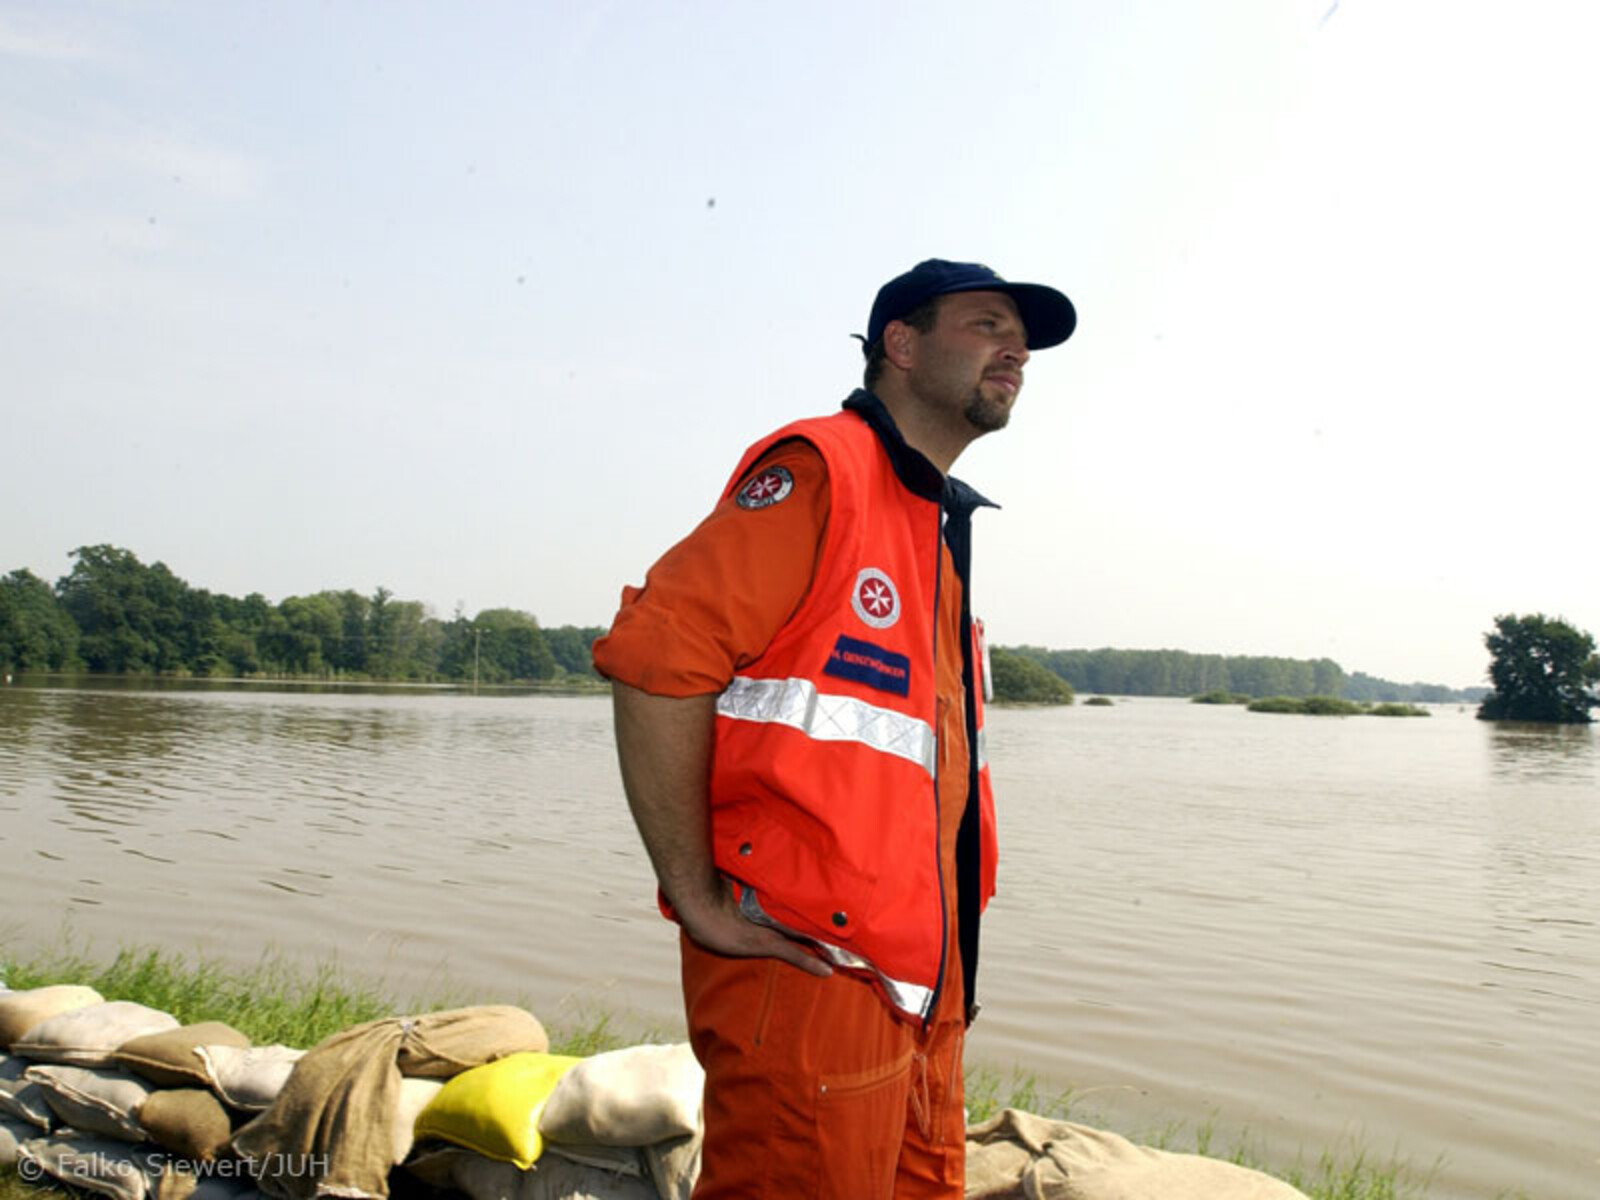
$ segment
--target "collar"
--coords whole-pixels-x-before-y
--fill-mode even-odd
[[[1000,507],[954,476],[947,477],[919,451],[906,442],[885,405],[874,393],[857,388],[843,403],[843,408],[860,416],[875,432],[900,481],[908,490],[927,500],[938,502],[948,512],[965,517],[978,507]]]

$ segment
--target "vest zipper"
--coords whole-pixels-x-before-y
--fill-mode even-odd
[[[946,968],[946,957],[948,953],[948,916],[940,844],[942,825],[939,786],[941,776],[942,734],[944,723],[939,712],[939,621],[942,587],[943,525],[945,517],[942,500],[936,506],[934,557],[934,610],[932,616],[932,670],[929,682],[934,692],[935,740],[933,783],[933,802],[935,822],[933,851],[939,887],[940,940],[938,970],[928,1008],[923,1018],[923,1031],[927,1032],[938,1009]]]

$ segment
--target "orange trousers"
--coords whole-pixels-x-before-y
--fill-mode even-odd
[[[958,996],[941,1006],[954,1015],[934,1022],[927,1031],[896,1020],[871,986],[842,972],[820,979],[776,959],[737,959],[711,954],[680,934],[683,984],[690,1041],[707,1075],[704,1100],[705,1135],[701,1175],[692,1195],[698,1200],[959,1200],[964,1190],[963,1023]]]

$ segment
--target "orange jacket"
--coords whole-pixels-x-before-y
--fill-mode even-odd
[[[947,949],[946,892],[958,887],[959,946],[971,998],[978,914],[994,890],[994,814],[982,752],[979,635],[965,603],[971,511],[984,500],[956,480],[946,480],[903,441],[877,398],[858,392],[837,416],[795,422],[748,450],[724,493],[746,507],[773,502],[789,483],[783,468],[750,469],[778,443],[799,437],[817,448],[827,465],[831,510],[811,586],[800,606],[761,655],[738,672],[718,698],[710,794],[714,858],[720,871],[739,882],[746,915],[810,940],[837,965],[866,974],[900,1015],[926,1021],[935,1009]],[[939,852],[936,659],[959,653],[966,699],[968,786],[945,790],[966,799],[956,855],[956,880],[944,877]],[[937,646],[941,538],[949,545],[963,592],[960,646]]]

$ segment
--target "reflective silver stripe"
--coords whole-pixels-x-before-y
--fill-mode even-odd
[[[987,744],[986,731],[981,728],[977,731],[976,750],[978,768],[980,772],[988,766]]]
[[[799,934],[772,918],[762,907],[753,889],[744,886],[740,899],[741,914],[753,923],[764,925],[816,947],[835,965],[870,972],[880,981],[891,1001],[898,1009],[917,1019],[926,1019],[930,1012],[934,996],[933,989],[889,977],[868,960],[841,947]]]
[[[851,741],[914,763],[933,776],[935,771],[935,734],[928,722],[851,697],[821,692],[810,682],[801,678],[764,679],[736,676],[717,700],[717,714],[734,719],[786,725],[818,741]]]

